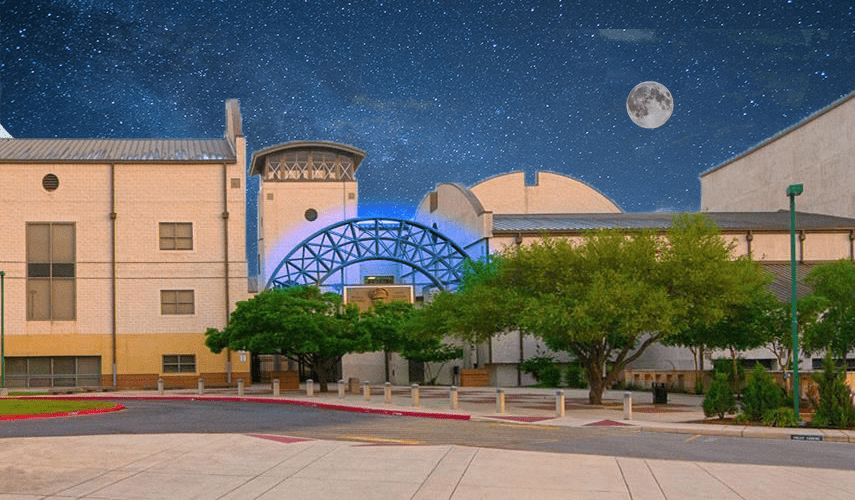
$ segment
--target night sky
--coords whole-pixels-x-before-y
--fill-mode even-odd
[[[701,195],[698,175],[855,90],[855,12],[848,2],[756,1],[662,2],[462,1],[189,1],[0,1],[0,123],[16,138],[214,138],[223,136],[225,99],[239,98],[249,152],[292,140],[328,140],[352,145],[369,153],[358,171],[361,216],[410,216],[419,200],[439,182],[472,184],[496,174],[517,170],[560,172],[589,183],[629,212],[698,210]],[[626,114],[625,101],[633,86],[648,79],[664,84],[674,97],[674,114],[664,126],[650,130],[637,127]],[[254,214],[256,182],[248,182],[250,213]],[[627,25],[652,28],[624,30]]]

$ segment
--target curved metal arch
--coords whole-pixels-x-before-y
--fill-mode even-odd
[[[421,273],[442,290],[459,283],[462,276],[463,264],[470,257],[463,249],[446,236],[434,229],[413,221],[390,218],[353,218],[327,226],[307,238],[289,252],[272,273],[265,288],[310,284],[321,284],[334,273],[353,264],[373,260],[387,260],[399,262],[409,266]]]

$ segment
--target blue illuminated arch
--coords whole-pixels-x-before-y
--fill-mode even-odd
[[[330,225],[305,239],[286,256],[272,273],[265,288],[274,288],[298,285],[319,285],[336,272],[351,265],[372,260],[385,260],[398,262],[412,267],[413,282],[417,273],[426,277],[432,285],[444,290],[456,287],[462,276],[464,262],[469,258],[465,251],[450,239],[435,229],[413,221],[390,218],[354,218]]]

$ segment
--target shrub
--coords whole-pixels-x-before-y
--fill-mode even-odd
[[[812,378],[817,384],[817,398],[811,402],[815,409],[815,414],[811,424],[816,427],[828,427],[847,428],[855,424],[855,409],[852,404],[850,389],[845,381],[845,373],[836,369],[830,354],[824,360],[822,372],[815,373]]]
[[[565,372],[565,383],[567,387],[572,388],[584,389],[588,386],[586,377],[584,371],[579,364],[574,362],[568,366]]]
[[[541,386],[550,387],[556,387],[560,385],[561,377],[561,373],[553,358],[546,356],[538,356],[526,360],[520,363],[520,369],[526,373],[530,373]]]
[[[781,389],[761,364],[757,363],[748,377],[747,382],[743,390],[741,404],[742,412],[752,421],[758,422],[762,420],[766,411],[778,409],[782,404],[783,394]]]
[[[704,388],[703,372],[699,372],[700,374],[699,378],[696,378],[695,383],[695,390],[694,388],[695,394],[699,395],[704,393],[705,387]]]
[[[727,379],[731,384],[732,389],[735,393],[739,392],[745,381],[744,362],[743,358],[737,358],[736,363],[736,373],[734,373],[734,363],[732,358],[718,358],[712,360],[714,374],[722,373],[726,375]]]
[[[703,402],[703,406],[704,414],[708,417],[716,415],[722,420],[727,413],[732,413],[736,411],[736,399],[733,393],[731,385],[727,377],[724,373],[716,373],[715,377],[709,387]]]
[[[762,420],[763,425],[775,427],[797,427],[799,423],[799,420],[792,408],[780,408],[767,410],[763,413]]]

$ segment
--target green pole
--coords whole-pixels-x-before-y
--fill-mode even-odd
[[[795,197],[799,195],[803,192],[803,184],[789,185],[786,192],[790,199],[790,220],[791,272],[791,322],[793,353],[792,357],[793,371],[793,404],[796,417],[800,422],[800,417],[799,404],[800,400],[799,367],[798,331],[797,314],[797,281],[796,260],[795,227]]]
[[[5,272],[0,269],[0,389],[6,389],[5,382]]]

